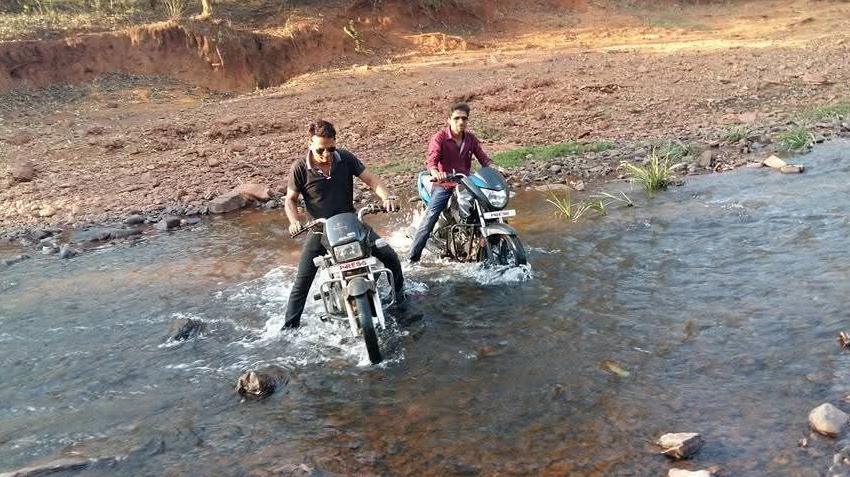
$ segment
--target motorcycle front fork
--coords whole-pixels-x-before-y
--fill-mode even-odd
[[[345,301],[346,311],[351,332],[355,336],[360,333],[360,324],[357,317],[359,310],[355,311],[353,304],[355,300],[355,297],[350,297],[350,299]],[[385,329],[386,326],[383,308],[380,297],[378,293],[369,293],[368,298],[374,305],[377,322],[381,329]]]

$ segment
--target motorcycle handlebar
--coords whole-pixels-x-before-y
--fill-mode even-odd
[[[294,238],[301,235],[306,232],[312,229],[318,225],[326,223],[326,219],[320,218],[311,221],[303,225],[301,229],[294,234],[290,234],[291,238]]]
[[[357,214],[360,221],[364,215],[390,212],[382,206],[375,204],[371,204],[358,210]],[[321,224],[326,223],[327,219],[319,218],[306,223],[302,227],[297,233],[289,235],[293,238],[297,237]]]
[[[452,174],[448,174],[445,179],[437,179],[432,177],[429,182],[438,182],[442,180],[446,180],[453,181],[457,182],[466,177],[466,175],[461,173],[456,173]]]

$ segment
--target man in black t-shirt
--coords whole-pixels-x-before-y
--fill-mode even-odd
[[[307,212],[314,218],[328,218],[341,213],[355,212],[353,201],[354,177],[357,177],[369,186],[383,202],[383,206],[389,211],[398,210],[397,199],[386,188],[378,177],[367,171],[365,165],[350,152],[335,147],[336,131],[331,123],[321,120],[311,124],[309,128],[310,140],[308,153],[292,165],[284,204],[291,235],[302,229],[297,210],[299,196],[303,196]],[[285,328],[294,328],[300,326],[300,318],[317,269],[313,262],[314,258],[327,253],[319,234],[311,234],[303,248],[297,272],[286,310]],[[373,248],[373,254],[393,273],[397,298],[403,300],[403,277],[399,257],[389,245]],[[365,223],[369,235],[368,242],[373,243],[380,237]]]

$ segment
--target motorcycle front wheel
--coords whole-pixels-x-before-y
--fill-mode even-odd
[[[509,266],[514,266],[525,265],[527,262],[526,253],[522,244],[518,237],[511,235],[498,234],[488,237],[490,248],[487,258],[489,262],[496,265]]]
[[[372,307],[370,303],[368,293],[355,298],[361,328],[371,364],[377,364],[381,362],[382,358],[379,346],[377,334],[374,325],[372,311]]]

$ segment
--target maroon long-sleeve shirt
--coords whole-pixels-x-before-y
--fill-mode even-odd
[[[471,171],[472,158],[473,154],[483,167],[491,165],[492,161],[482,149],[478,140],[471,132],[464,132],[460,146],[452,138],[451,128],[447,127],[433,136],[428,147],[426,165],[429,171],[434,169],[448,173],[456,172],[469,175]],[[436,184],[446,188],[452,188],[457,184],[450,181],[441,181]]]

